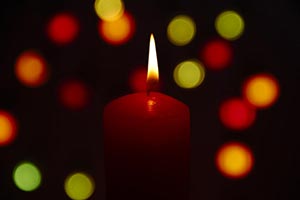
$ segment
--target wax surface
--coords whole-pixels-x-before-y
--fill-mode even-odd
[[[181,102],[173,98],[163,94],[155,92],[150,92],[150,94],[142,93],[131,94],[119,98],[111,102],[105,107],[103,116],[105,156],[106,192],[107,200],[123,199],[140,200],[163,200],[172,199],[185,200],[189,199],[189,175],[190,141],[190,119],[189,108]]]

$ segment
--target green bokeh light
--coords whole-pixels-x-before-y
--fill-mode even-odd
[[[77,173],[70,174],[66,179],[65,182],[65,186],[64,184],[66,194],[72,199],[75,200],[84,200],[88,198],[93,194],[95,187],[95,185],[93,179],[88,175],[84,173],[77,172]]]
[[[203,82],[205,75],[205,71],[203,66],[199,61],[195,60],[188,60],[182,62],[177,65],[173,73],[173,75],[174,79],[178,86],[182,87],[183,88],[193,88],[197,87]]]
[[[244,21],[242,17],[237,13],[233,11],[225,11],[218,15],[215,21],[215,27],[219,35],[225,39],[230,40],[235,40],[239,38],[242,34],[244,30]]]
[[[32,191],[36,189],[40,186],[42,178],[39,170],[33,163],[29,162],[22,162],[16,166],[13,172],[13,179],[15,184],[20,190],[27,191]]]
[[[193,20],[193,19],[188,16],[184,15],[178,15],[172,19],[167,28],[167,34],[169,41],[173,44],[177,46],[182,46],[187,44],[194,38],[196,31],[196,26]]]

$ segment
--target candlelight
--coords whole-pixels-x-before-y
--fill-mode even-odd
[[[152,33],[150,37],[149,50],[148,64],[147,81],[147,90],[148,92],[156,88],[156,87],[158,83],[159,78],[158,65],[157,59],[155,42],[153,34]]]

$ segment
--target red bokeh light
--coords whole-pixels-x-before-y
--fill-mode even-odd
[[[17,132],[17,123],[15,117],[6,111],[0,110],[0,146],[5,146],[10,144],[15,140]]]
[[[235,130],[243,130],[251,126],[255,120],[256,114],[256,112],[253,107],[241,99],[237,98],[233,98],[227,100],[221,104],[219,112],[219,116],[221,121],[227,128]]]
[[[47,31],[47,33],[49,37],[54,43],[61,44],[67,44],[71,42],[75,39],[78,34],[79,30],[79,25],[78,21],[73,15],[66,13],[61,13],[56,15],[52,18],[48,24]]]
[[[62,105],[70,109],[74,109],[75,110],[84,108],[88,103],[90,99],[90,94],[89,90],[87,86],[84,82],[77,80],[69,80],[62,83],[59,88],[59,99]]]
[[[204,46],[203,52],[202,50],[200,54],[201,60],[205,61],[204,62],[206,67],[215,70],[220,70],[229,66],[232,61],[233,54],[231,45],[226,41],[220,40],[214,40],[209,42]]]
[[[129,83],[131,89],[135,92],[141,92],[146,91],[147,87],[147,68],[145,67],[140,67],[135,70],[130,74]]]

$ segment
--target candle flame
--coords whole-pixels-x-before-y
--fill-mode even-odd
[[[152,33],[150,37],[149,50],[148,64],[147,81],[147,92],[149,92],[155,89],[157,86],[159,78],[158,65],[157,59],[155,42],[153,34]]]

